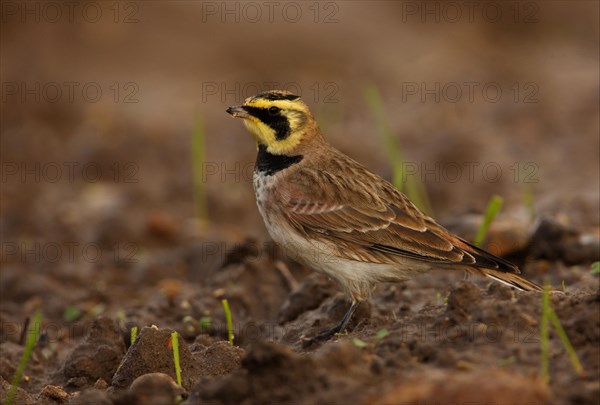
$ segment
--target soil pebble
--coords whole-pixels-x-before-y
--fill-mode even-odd
[[[129,389],[132,396],[138,404],[160,404],[169,405],[174,404],[177,397],[184,394],[183,388],[179,387],[174,380],[170,376],[163,373],[149,373],[136,378]]]
[[[58,386],[50,385],[46,385],[42,390],[38,397],[39,403],[46,402],[57,404],[67,404],[69,395],[62,387]]]

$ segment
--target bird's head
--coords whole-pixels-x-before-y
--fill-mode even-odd
[[[316,137],[320,136],[320,132],[308,107],[299,97],[286,91],[278,90],[272,90],[247,98],[242,105],[229,107],[226,111],[234,117],[243,119],[244,125],[254,136],[259,145],[263,145],[269,153],[277,155],[292,155]]]

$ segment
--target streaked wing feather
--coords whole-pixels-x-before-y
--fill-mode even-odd
[[[282,194],[291,223],[297,224],[301,232],[317,238],[328,235],[347,247],[339,250],[340,254],[347,258],[355,260],[357,255],[368,261],[396,263],[404,257],[427,261],[449,263],[461,262],[464,255],[449,242],[443,229],[423,214],[402,194],[391,185],[363,169],[362,176],[374,177],[364,182],[348,181],[348,173],[336,176],[332,172],[312,170],[304,168],[301,174],[311,181],[288,183],[287,190]],[[319,186],[326,184],[327,193]]]
[[[400,263],[406,258],[441,264],[454,264],[495,269],[502,272],[518,273],[518,269],[510,263],[473,246],[450,233],[420,211],[399,191],[352,160],[348,168],[339,174],[331,171],[303,168],[296,174],[294,182],[290,182],[279,195],[287,209],[288,221],[309,237],[320,239],[328,237],[336,240],[337,247],[336,252],[339,256],[347,259],[379,263]],[[344,167],[337,162],[334,167]]]

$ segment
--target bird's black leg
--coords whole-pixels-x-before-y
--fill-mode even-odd
[[[360,303],[360,301],[353,301],[350,307],[342,319],[339,324],[338,324],[332,328],[323,331],[317,335],[307,340],[304,345],[306,347],[311,345],[317,342],[326,340],[338,333],[343,332]]]

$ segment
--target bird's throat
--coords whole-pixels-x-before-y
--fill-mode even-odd
[[[303,159],[302,155],[289,156],[285,155],[276,155],[268,152],[265,145],[259,144],[257,157],[254,170],[268,176],[273,175],[299,162]]]

